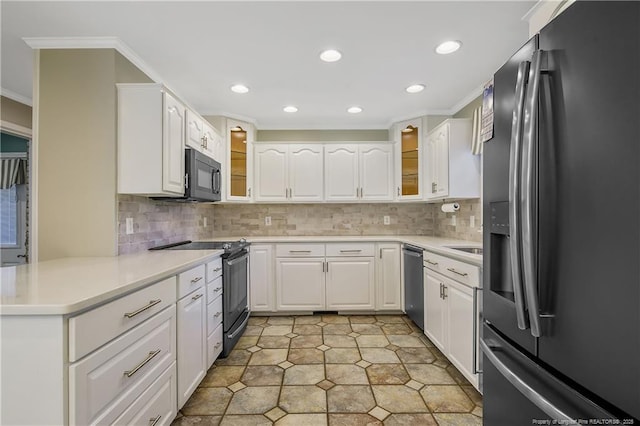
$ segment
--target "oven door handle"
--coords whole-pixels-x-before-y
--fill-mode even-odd
[[[239,327],[238,327],[234,333],[226,335],[228,339],[232,339],[238,335],[240,333],[244,331],[246,324],[247,324],[250,317],[250,315],[247,315],[245,319]]]

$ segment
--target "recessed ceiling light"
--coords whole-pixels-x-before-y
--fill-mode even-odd
[[[341,59],[342,54],[338,51],[333,49],[323,51],[320,55],[320,59],[326,62],[335,62]]]
[[[462,43],[460,41],[454,40],[450,40],[452,41],[446,41],[440,44],[436,47],[436,52],[439,54],[448,54],[452,53],[456,51],[461,47]]]
[[[356,114],[361,112],[364,110],[360,107],[356,106],[353,106],[349,108],[348,107],[347,112],[354,114]]]
[[[243,94],[248,92],[249,90],[250,89],[246,86],[241,84],[236,84],[230,87],[233,92]]]
[[[298,111],[298,108],[294,106],[285,106],[283,109],[284,112],[290,113],[294,113]]]
[[[409,93],[418,93],[424,90],[426,85],[420,84],[409,85],[405,90]]]

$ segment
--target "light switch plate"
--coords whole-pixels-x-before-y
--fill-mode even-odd
[[[271,226],[272,222],[271,221],[271,217],[269,216],[265,216],[265,226]]]
[[[203,227],[207,227],[207,217],[205,217],[207,216],[203,217]]]
[[[390,225],[390,216],[386,215],[384,216],[383,217],[383,221],[384,225]]]
[[[473,216],[470,216],[470,221],[469,219],[470,225],[471,228],[475,228],[475,216],[471,215]]]
[[[134,233],[133,224],[133,218],[129,217],[127,218],[126,219],[125,226],[126,230],[126,234],[132,234]]]

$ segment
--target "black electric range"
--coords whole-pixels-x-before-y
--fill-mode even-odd
[[[223,258],[229,257],[247,249],[250,244],[244,238],[234,241],[198,241],[194,242],[190,240],[183,241],[154,247],[149,249],[150,251],[161,250],[213,250],[220,249],[225,251]]]

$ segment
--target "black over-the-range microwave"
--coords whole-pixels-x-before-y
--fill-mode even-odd
[[[187,148],[185,151],[185,192],[183,197],[153,197],[156,199],[165,201],[186,202],[213,202],[221,200],[221,167],[220,163],[193,149]]]

